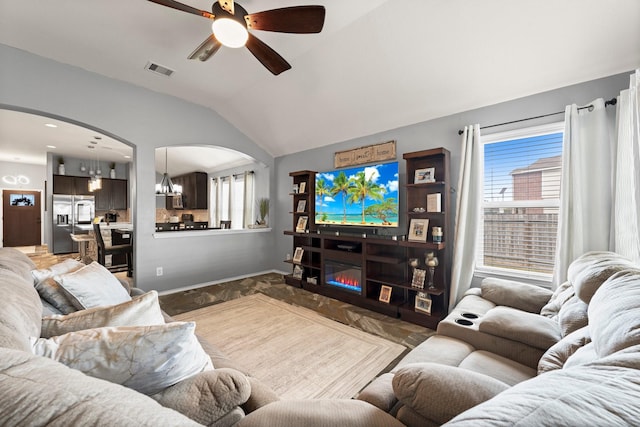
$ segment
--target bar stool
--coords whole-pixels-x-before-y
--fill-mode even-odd
[[[127,262],[127,276],[132,278],[133,267],[132,256],[133,250],[133,246],[129,244],[106,246],[102,237],[100,229],[100,224],[97,223],[93,225],[97,248],[97,255],[99,264],[105,266],[105,261],[106,255],[125,254]]]

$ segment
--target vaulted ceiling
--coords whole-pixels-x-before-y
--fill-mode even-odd
[[[186,58],[210,33],[210,20],[141,0],[72,0],[26,1],[0,0],[0,43],[210,107],[275,157],[326,145],[626,71],[640,67],[640,0],[481,0],[346,0],[245,0],[240,2],[249,13],[287,6],[318,4],[326,8],[325,26],[321,33],[300,35],[257,31],[252,32],[291,63],[292,69],[274,77],[245,49],[223,48],[206,63]],[[144,69],[150,61],[175,71],[169,78]],[[210,11],[212,0],[183,0],[186,5]]]

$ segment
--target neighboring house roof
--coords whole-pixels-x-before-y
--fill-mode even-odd
[[[559,169],[561,166],[561,160],[562,156],[560,155],[558,156],[538,159],[533,163],[526,167],[514,169],[510,174],[513,175],[527,173],[536,172],[544,170],[555,169]]]

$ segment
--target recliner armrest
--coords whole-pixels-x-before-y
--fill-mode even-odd
[[[481,284],[482,295],[481,296],[499,306],[506,306],[533,313],[540,313],[541,309],[548,303],[553,293],[549,290],[541,287],[521,282],[511,280],[499,279],[490,277],[484,279]]]

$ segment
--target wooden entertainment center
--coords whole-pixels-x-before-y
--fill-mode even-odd
[[[406,223],[398,235],[378,235],[372,230],[355,233],[346,227],[327,231],[319,229],[315,223],[315,171],[299,171],[289,173],[293,180],[294,190],[291,194],[293,201],[293,229],[283,232],[293,238],[294,257],[286,262],[298,267],[297,273],[284,276],[287,284],[298,287],[387,315],[435,329],[439,321],[446,316],[448,309],[451,261],[451,246],[447,240],[454,230],[450,217],[450,154],[444,147],[403,154],[406,164],[406,182],[403,186],[404,190]],[[431,251],[439,261],[433,280],[434,288],[429,288],[426,279],[423,288],[412,286],[414,268],[427,271],[426,258]],[[429,220],[426,242],[409,240],[408,231],[412,219]],[[439,194],[440,203],[436,213],[427,210],[427,195]],[[434,173],[430,182],[415,183],[416,172],[426,170]],[[432,232],[434,226],[443,229],[442,241],[434,243]],[[416,308],[416,296],[422,301],[430,299],[430,310]],[[417,266],[410,266],[411,259],[417,262]],[[304,224],[304,229],[295,229]]]

